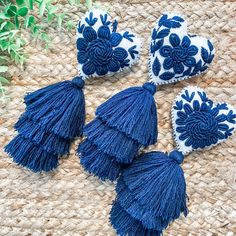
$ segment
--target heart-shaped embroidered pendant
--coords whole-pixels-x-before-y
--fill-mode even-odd
[[[173,14],[164,14],[157,20],[155,28],[152,31],[149,60],[149,72],[151,80],[149,80],[157,84],[161,84],[170,83],[186,79],[201,73],[205,71],[214,58],[214,48],[210,40],[200,36],[192,35],[188,34],[187,29],[187,22],[180,16]]]
[[[205,92],[201,89],[197,87],[188,87],[183,89],[176,99],[173,105],[172,112],[174,135],[179,149],[184,155],[194,150],[203,148],[210,147],[226,140],[233,132],[236,127],[236,110],[230,105],[226,103],[220,103],[214,104],[213,101],[208,98]]]
[[[82,76],[86,77],[93,76],[102,76],[113,73],[118,72],[124,69],[132,66],[138,60],[141,46],[140,41],[133,33],[127,31],[118,33],[117,31],[117,23],[116,19],[112,24],[110,17],[106,12],[99,10],[94,10],[85,14],[85,15],[81,20],[78,25],[77,31],[78,31],[77,43],[77,47],[78,51],[77,57],[79,65],[79,70]]]

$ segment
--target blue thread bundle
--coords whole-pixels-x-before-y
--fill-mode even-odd
[[[182,153],[175,150],[170,153],[169,155],[162,152],[152,152],[144,154],[134,160],[130,166],[122,170],[122,172],[118,180],[116,188],[117,196],[112,208],[110,215],[110,219],[111,223],[116,230],[118,234],[123,236],[128,235],[138,236],[143,235],[161,235],[163,230],[169,225],[169,223],[178,218],[182,212],[186,216],[188,212],[186,204],[187,195],[186,194],[186,185],[183,170],[179,165],[182,163],[184,157]]]
[[[80,145],[77,151],[80,156],[80,161],[85,170],[97,176],[103,180],[107,179],[114,181],[118,176],[122,165],[131,163],[136,155],[141,146],[147,146],[155,143],[157,138],[157,120],[156,107],[153,95],[156,91],[156,86],[151,83],[146,83],[141,87],[132,87],[120,92],[98,107],[96,111],[96,118],[91,122],[85,126],[84,133],[87,137]]]
[[[57,167],[59,156],[69,153],[70,144],[76,136],[81,136],[85,120],[85,104],[83,91],[84,81],[81,77],[76,77],[71,81],[66,81],[57,83],[38,90],[30,94],[26,95],[25,100],[26,106],[26,110],[15,125],[15,129],[20,133],[5,147],[5,151],[10,154],[14,161],[18,164],[28,168],[35,172],[45,171],[49,171]]]

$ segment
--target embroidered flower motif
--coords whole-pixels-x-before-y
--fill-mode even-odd
[[[172,68],[176,74],[180,74],[183,73],[184,69],[184,65],[188,67],[192,67],[196,65],[196,59],[192,56],[194,56],[198,53],[198,49],[196,46],[192,45],[190,40],[188,36],[184,36],[182,40],[182,43],[178,35],[174,33],[172,33],[169,38],[169,39],[171,46],[167,45],[161,47],[160,50],[160,55],[166,58],[164,59],[163,68],[167,70],[168,70]]]
[[[179,135],[178,139],[184,142],[185,147],[190,147],[190,146],[194,149],[203,148],[212,145],[216,144],[221,141],[226,139],[231,136],[235,126],[236,122],[236,114],[230,109],[226,103],[214,105],[212,101],[206,97],[205,92],[201,91],[197,91],[189,93],[187,89],[185,92],[181,94],[181,100],[175,102],[173,109],[177,111],[175,123],[176,127],[176,131]]]
[[[77,41],[77,47],[78,51],[77,58],[80,65],[80,68],[85,75],[91,75],[96,74],[100,76],[107,74],[109,72],[116,72],[123,68],[131,65],[135,62],[138,57],[140,46],[136,37],[132,34],[127,31],[122,34],[116,32],[117,26],[117,21],[111,22],[108,15],[106,13],[96,10],[96,12],[90,12],[87,17],[81,20],[78,25],[78,32],[80,35]]]
[[[116,72],[123,67],[124,63],[128,63],[130,61],[125,59],[129,56],[127,52],[124,48],[116,47],[113,51],[113,47],[117,46],[117,42],[121,40],[122,36],[117,33],[110,33],[110,29],[106,26],[101,26],[97,32],[91,27],[89,26],[84,29],[83,34],[83,38],[79,38],[77,42],[78,54],[78,62],[85,65],[83,65],[82,69],[85,74],[90,75],[96,72],[99,75],[105,75],[108,71],[112,72]]]

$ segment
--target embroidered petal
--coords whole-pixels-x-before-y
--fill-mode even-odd
[[[115,48],[114,52],[114,56],[113,58],[118,61],[124,61],[128,55],[127,51],[123,48],[119,47],[118,47],[116,48]]]
[[[87,62],[88,58],[88,56],[86,52],[84,51],[78,51],[77,58],[78,62],[82,64],[85,64],[83,63]]]
[[[183,62],[185,66],[190,67],[192,67],[196,65],[196,61],[194,57],[187,57],[189,58],[185,58],[187,59]]]
[[[192,107],[188,104],[186,104],[188,103],[184,104],[184,109],[186,114],[189,115],[192,113],[193,113],[193,111]]]
[[[82,51],[86,51],[87,45],[88,47],[88,42],[83,38],[78,38],[76,43],[77,45],[77,49]]]
[[[115,32],[114,31],[111,35],[110,41],[113,47],[115,47],[119,45],[122,40],[122,38],[123,38],[121,34]]]
[[[179,74],[183,73],[184,69],[184,67],[182,63],[174,62],[173,65],[174,72],[177,74]]]
[[[186,132],[182,133],[179,137],[179,139],[183,141],[184,140],[188,138],[189,136],[188,132]]]
[[[111,60],[110,64],[108,66],[108,70],[112,72],[116,72],[120,69],[120,65],[118,61],[116,60]]]
[[[164,69],[166,69],[167,70],[172,68],[173,66],[173,62],[172,58],[168,57],[166,58],[165,59],[163,65]]]
[[[160,50],[160,55],[164,57],[166,57],[170,56],[172,49],[172,47],[166,45],[166,46],[161,47]]]
[[[96,39],[97,38],[97,34],[96,31],[91,27],[89,26],[85,28],[83,32],[83,37],[89,42],[90,42]]]
[[[111,36],[110,30],[109,27],[105,26],[101,26],[100,28],[99,26],[98,33],[98,37],[100,38],[109,40]]]
[[[193,141],[191,137],[187,137],[189,138],[185,141],[185,145],[187,146],[191,146],[193,143]]]
[[[200,104],[198,100],[194,100],[193,103],[193,107],[195,111],[199,111],[200,107]]]
[[[170,44],[174,47],[176,47],[180,45],[180,39],[178,35],[174,33],[173,32],[170,36],[170,40],[169,38],[170,42]]]
[[[97,66],[96,69],[96,73],[100,76],[104,75],[108,73],[108,67],[106,66]]]
[[[190,46],[191,42],[188,36],[184,36],[182,42],[181,46],[185,48],[188,48]]]
[[[195,56],[198,52],[198,48],[195,46],[191,45],[187,50],[188,51],[188,55],[191,56]]]
[[[95,71],[96,68],[95,67],[92,63],[92,62],[89,61],[87,62],[83,65],[82,70],[86,75],[92,75]]]
[[[185,121],[188,117],[186,113],[182,111],[178,111],[177,114],[177,116],[181,119]]]

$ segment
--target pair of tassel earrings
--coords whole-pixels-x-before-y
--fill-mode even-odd
[[[85,105],[83,91],[84,79],[89,76],[101,76],[118,72],[134,64],[139,57],[140,42],[135,35],[127,31],[118,33],[116,20],[112,23],[109,16],[104,12],[96,10],[86,14],[79,23],[77,44],[79,68],[82,77],[77,77],[72,80],[58,83],[29,94],[25,97],[26,110],[14,127],[20,133],[6,146],[6,150],[13,158],[15,162],[34,171],[49,171],[56,167],[58,162],[58,157],[69,152],[70,144],[75,137],[83,134],[87,137],[79,146],[78,151],[83,167],[103,180],[108,179],[113,181],[118,178],[116,188],[117,196],[110,213],[110,220],[119,235],[142,236],[161,235],[163,230],[183,213],[187,215],[187,202],[186,185],[182,168],[180,167],[185,155],[194,150],[210,147],[227,139],[235,129],[236,123],[236,111],[228,104],[224,103],[214,104],[202,89],[195,87],[187,87],[177,96],[172,108],[172,120],[174,135],[178,147],[168,154],[156,151],[138,155],[140,148],[156,143],[157,139],[157,118],[156,105],[153,96],[157,90],[157,85],[175,82],[200,74],[206,70],[214,58],[214,49],[212,44],[209,40],[202,37],[188,34],[186,21],[180,16],[172,14],[164,14],[157,20],[156,25],[152,31],[149,60],[149,68],[150,80],[141,87],[132,87],[120,92],[98,107],[96,111],[96,118],[84,127],[85,119]]]

